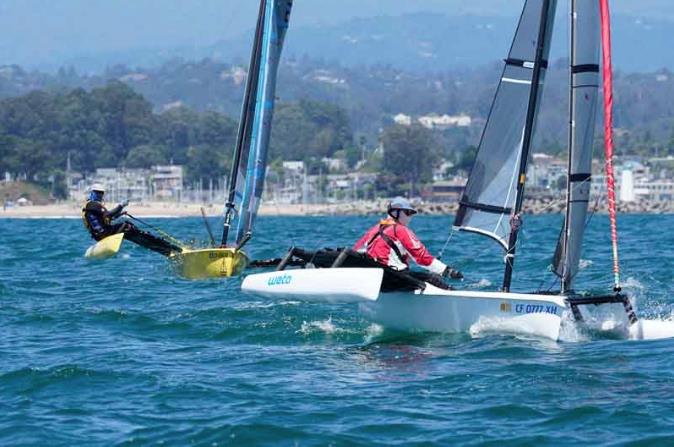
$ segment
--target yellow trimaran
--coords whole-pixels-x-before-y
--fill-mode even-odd
[[[247,255],[242,251],[235,248],[207,248],[205,249],[184,249],[182,253],[175,253],[170,255],[169,258],[173,263],[178,273],[182,276],[189,279],[199,279],[223,277],[230,277],[240,275],[247,266],[249,262]]]
[[[241,274],[250,261],[247,256],[242,250],[234,248],[213,248],[197,249],[183,248],[183,252],[170,254],[169,258],[178,274],[188,279],[199,279],[236,276]],[[115,256],[120,250],[124,237],[124,232],[106,237],[88,248],[85,253],[86,258],[92,260],[104,260]]]
[[[199,279],[238,276],[247,266],[250,258],[241,250],[251,237],[253,223],[256,217],[264,183],[275,98],[276,81],[280,56],[289,22],[292,0],[260,0],[259,11],[238,132],[231,170],[222,239],[218,247],[206,220],[211,240],[211,248],[197,249],[180,244],[181,252],[170,253],[169,258],[178,274],[189,279]],[[87,258],[104,259],[117,253],[124,237],[120,234],[111,236],[100,241],[87,251]],[[228,244],[228,235],[235,214],[239,217],[234,246]]]
[[[275,98],[276,78],[281,53],[292,7],[292,0],[260,0],[259,11],[250,62],[236,144],[233,155],[223,231],[220,248],[186,249],[172,256],[181,275],[193,279],[236,276],[240,274],[249,263],[249,259],[241,249],[249,241],[262,192],[265,175]],[[229,230],[235,213],[238,217],[235,247],[228,246]],[[215,245],[211,229],[211,245]]]

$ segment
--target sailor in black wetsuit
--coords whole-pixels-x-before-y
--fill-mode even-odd
[[[137,244],[166,256],[172,253],[180,253],[182,249],[166,240],[155,236],[147,232],[140,230],[130,222],[125,220],[118,222],[113,222],[118,218],[125,214],[124,209],[128,204],[128,199],[111,210],[107,210],[103,203],[103,197],[105,193],[103,186],[96,184],[91,187],[90,194],[86,203],[82,210],[82,214],[84,225],[91,235],[91,237],[97,241],[114,234],[122,232],[125,234],[125,238]]]

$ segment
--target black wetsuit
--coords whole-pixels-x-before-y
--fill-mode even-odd
[[[182,251],[180,247],[162,238],[155,236],[150,233],[140,230],[130,222],[127,221],[116,223],[112,221],[121,215],[124,207],[120,205],[108,211],[102,203],[94,200],[88,200],[82,211],[84,224],[87,229],[90,233],[92,238],[98,241],[108,236],[122,232],[125,234],[125,238],[137,244],[166,256],[172,253],[178,253]]]

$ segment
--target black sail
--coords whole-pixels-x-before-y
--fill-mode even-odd
[[[572,22],[570,72],[570,111],[571,117],[569,129],[569,158],[567,192],[567,204],[565,220],[553,261],[554,272],[562,279],[562,290],[566,291],[572,289],[573,281],[578,271],[587,214],[590,191],[592,155],[599,85],[600,16],[598,0],[572,0]]]
[[[520,171],[526,167],[529,146],[531,139],[547,62],[553,25],[556,0],[526,0],[514,38],[479,146],[477,155],[466,186],[454,224],[459,230],[479,233],[495,239],[507,250],[511,231],[510,218],[516,205],[519,189]],[[534,79],[538,79],[538,86],[534,86]]]

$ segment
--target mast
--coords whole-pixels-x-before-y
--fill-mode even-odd
[[[550,0],[543,0],[543,6],[541,10],[540,24],[533,70],[532,82],[524,131],[520,156],[515,205],[511,218],[511,228],[505,260],[506,263],[502,288],[503,292],[509,292],[511,283],[518,234],[521,223],[520,215],[522,207],[527,166],[539,100],[539,92],[544,60],[547,50],[548,23],[550,18]]]
[[[569,101],[568,166],[565,220],[553,261],[553,270],[561,279],[561,292],[566,293],[572,289],[574,279],[577,274],[585,228],[590,193],[592,156],[598,91],[599,63],[599,1],[587,1],[571,0],[571,18],[572,28],[570,46],[569,89]]]
[[[260,59],[262,34],[263,34],[265,14],[265,0],[260,0],[258,17],[246,84],[235,149],[234,148],[233,160],[230,173],[228,196],[227,201],[225,205],[226,209],[221,245],[224,248],[227,244],[228,236],[233,217],[236,213],[235,204],[238,183],[240,180],[240,167],[242,159],[242,154],[247,142],[250,138],[252,119],[253,105],[258,83]]]
[[[512,257],[514,243],[510,221],[517,223],[513,217],[518,215],[521,209],[524,177],[537,113],[540,94],[546,68],[554,19],[556,0],[525,0],[518,24],[501,76],[466,186],[461,197],[454,222],[454,229],[479,234],[493,239]],[[512,273],[512,259],[508,266]]]

